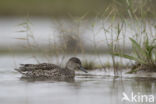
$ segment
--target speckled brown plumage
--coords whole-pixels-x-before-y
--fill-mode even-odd
[[[75,70],[78,69],[80,69],[81,65],[81,61],[77,58],[76,57],[72,57],[72,59],[71,57],[67,63],[65,68],[62,68],[54,64],[47,63],[35,64],[21,64],[19,68],[14,70],[19,72],[24,76],[21,76],[25,78],[38,79],[52,79],[56,80],[55,79],[59,80],[74,79],[75,74]]]

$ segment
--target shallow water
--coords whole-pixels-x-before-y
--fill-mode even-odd
[[[0,68],[0,104],[55,104],[132,104],[129,102],[122,102],[121,100],[123,96],[122,93],[124,92],[129,96],[133,93],[137,94],[138,95],[152,95],[156,97],[156,81],[155,77],[150,78],[147,76],[140,76],[138,77],[134,75],[128,75],[124,73],[127,72],[123,70],[122,75],[123,76],[114,76],[113,74],[113,70],[97,70],[89,71],[88,75],[83,73],[84,72],[76,72],[76,74],[75,81],[70,82],[62,81],[36,81],[32,82],[24,80],[20,80],[20,74],[13,70],[16,66],[17,63],[17,67],[20,63],[35,63],[34,59],[29,59],[28,56],[19,56],[12,58],[14,57],[8,56],[0,56],[0,63],[1,61]],[[149,104],[148,102],[146,103],[145,102],[142,104]],[[131,103],[135,104],[135,102]]]

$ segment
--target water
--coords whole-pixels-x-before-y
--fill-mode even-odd
[[[32,32],[31,36],[33,34],[36,41],[39,45],[48,45],[50,40],[52,44],[54,42],[58,43],[59,37],[59,36],[64,34],[60,32],[63,31],[68,34],[77,35],[79,35],[82,40],[86,46],[93,46],[93,48],[95,48],[95,44],[96,42],[96,47],[107,47],[107,42],[106,38],[107,36],[109,42],[111,42],[113,38],[115,40],[117,36],[117,27],[119,23],[120,25],[124,23],[122,30],[119,37],[119,44],[122,45],[129,46],[130,42],[128,37],[135,37],[137,33],[138,34],[146,35],[142,32],[144,31],[144,27],[146,27],[146,30],[145,30],[152,39],[155,35],[156,31],[155,26],[156,24],[155,19],[146,21],[145,23],[141,21],[135,21],[127,19],[123,21],[116,21],[96,19],[88,19],[82,20],[79,25],[79,22],[74,22],[74,20],[70,19],[57,19],[45,17],[32,17],[30,18],[29,18],[31,23],[30,27],[31,27]],[[0,17],[0,37],[1,35],[0,42],[0,47],[9,47],[9,48],[13,46],[16,48],[24,48],[20,46],[26,43],[25,41],[16,39],[17,38],[25,38],[27,33],[23,32],[18,32],[24,30],[24,28],[20,25],[19,24],[26,22],[26,19],[21,17]]]
[[[91,71],[90,70],[88,74],[86,74],[82,72],[76,72],[76,74],[75,81],[70,82],[62,81],[36,81],[32,82],[24,80],[20,80],[20,74],[15,71],[14,72],[14,68],[18,66],[21,63],[37,63],[33,60],[34,59],[27,56],[18,56],[14,57],[10,56],[0,56],[0,63],[1,61],[0,68],[0,104],[55,104],[131,104],[128,102],[122,102],[121,100],[123,96],[122,93],[124,92],[129,96],[133,93],[142,95],[152,95],[156,97],[156,82],[155,75],[152,77],[144,75],[138,76],[125,74],[125,72],[123,69],[122,76],[114,76],[112,70],[95,70]],[[42,60],[42,57],[40,57],[40,60]],[[142,103],[145,104],[150,104],[148,103]]]

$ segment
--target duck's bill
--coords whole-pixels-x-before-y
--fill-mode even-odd
[[[88,73],[87,70],[82,67],[80,67],[80,70],[86,73]]]

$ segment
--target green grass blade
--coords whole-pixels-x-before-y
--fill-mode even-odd
[[[140,59],[133,56],[128,55],[124,54],[117,53],[113,53],[113,55],[125,58],[131,60],[144,64],[146,63],[142,60],[140,60]]]
[[[134,39],[130,38],[131,41],[133,46],[135,49],[135,51],[139,58],[141,58],[140,55],[146,57],[146,54],[144,49],[142,48],[141,47]],[[138,52],[139,52],[139,53],[138,54]],[[143,57],[142,56],[142,58],[143,58]]]

